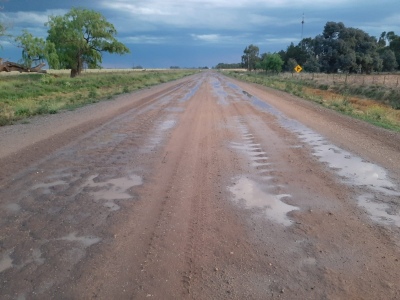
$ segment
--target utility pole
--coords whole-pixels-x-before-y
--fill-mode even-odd
[[[302,23],[301,36],[302,50],[305,50],[303,49],[304,47],[303,39],[304,23],[305,23],[304,20],[304,13],[303,11],[302,20],[301,25]]]

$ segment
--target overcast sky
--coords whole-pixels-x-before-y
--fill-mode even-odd
[[[302,29],[301,23],[303,12],[305,20],[303,37],[314,37],[322,32],[324,26],[328,21],[343,22],[345,26],[359,28],[374,36],[379,36],[382,31],[393,31],[400,35],[400,0],[394,0],[267,0],[113,0],[109,1],[97,0],[6,0],[0,0],[0,4],[3,8],[0,12],[0,21],[10,26],[9,33],[20,36],[22,30],[26,29],[36,36],[46,37],[47,29],[44,25],[50,15],[63,15],[72,7],[81,7],[95,10],[103,14],[116,28],[118,32],[117,38],[131,48],[131,54],[122,56],[116,55],[104,55],[103,66],[107,68],[130,68],[134,65],[140,65],[146,68],[167,67],[174,66],[187,67],[214,66],[220,62],[230,63],[239,62],[246,46],[252,43],[260,47],[260,53],[278,51],[286,48],[292,41],[295,45],[300,41]],[[0,50],[0,57],[16,62],[21,56],[21,50],[10,43],[2,40],[3,50]]]

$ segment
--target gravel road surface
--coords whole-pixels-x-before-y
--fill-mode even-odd
[[[387,131],[341,115],[287,94],[225,77],[217,72],[207,71],[192,76],[75,110],[31,119],[29,124],[19,124],[0,128],[0,299],[355,299],[400,299],[400,134]]]

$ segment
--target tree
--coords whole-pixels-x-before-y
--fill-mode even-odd
[[[4,37],[5,35],[6,37],[6,25],[0,22],[0,38]],[[2,45],[0,43],[0,49],[2,49]],[[1,7],[0,9],[1,11]]]
[[[256,68],[257,63],[259,60],[259,47],[252,44],[247,47],[246,47],[244,51],[244,55],[242,57],[242,66],[248,69],[248,71],[255,70]]]
[[[262,68],[266,71],[270,71],[278,73],[282,71],[282,67],[284,63],[279,54],[275,53],[273,54],[264,54],[262,55],[262,59],[260,64]]]
[[[30,68],[34,64],[42,63],[46,60],[50,68],[58,69],[59,65],[58,56],[56,52],[55,46],[52,42],[46,41],[41,38],[35,37],[26,30],[24,30],[22,35],[14,39],[18,43],[18,47],[22,48],[22,63],[26,68]]]
[[[303,67],[304,71],[307,72],[320,72],[320,67],[321,67],[319,63],[317,58],[314,56],[309,56],[307,60],[302,67]]]
[[[387,38],[389,42],[389,49],[393,51],[395,55],[399,69],[400,67],[400,36],[396,35],[393,31],[387,33]]]
[[[238,69],[242,68],[241,63],[219,63],[214,67],[217,69]]]
[[[385,49],[380,56],[383,62],[382,70],[386,72],[391,72],[397,69],[398,65],[395,54],[392,50],[388,49]]]
[[[0,23],[0,37],[5,35],[6,29],[4,24]]]
[[[102,61],[102,52],[116,53],[121,55],[130,52],[128,48],[116,39],[117,32],[114,26],[105,19],[105,17],[96,11],[78,8],[72,8],[68,13],[63,16],[50,16],[49,20],[45,25],[49,27],[47,41],[54,44],[60,63],[60,68],[71,68],[71,78],[80,75],[85,63],[90,68],[99,68]]]
[[[302,49],[301,43],[298,44],[300,45],[294,46],[294,45],[292,42],[287,48],[285,59],[286,64],[290,58],[296,60],[297,63],[301,65],[305,63],[306,59],[306,54]]]
[[[287,70],[293,73],[294,71],[294,69],[298,64],[296,60],[292,58],[289,58],[287,64],[286,62],[286,66]]]

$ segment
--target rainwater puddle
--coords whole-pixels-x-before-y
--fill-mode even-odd
[[[96,201],[105,200],[104,206],[108,208],[112,211],[117,211],[120,207],[112,201],[116,200],[123,200],[132,199],[132,197],[129,193],[129,189],[135,186],[143,185],[143,181],[141,177],[137,175],[130,175],[126,177],[111,179],[104,182],[95,182],[94,179],[99,175],[91,175],[88,179],[85,185],[87,187],[97,189],[94,191],[90,191],[90,194],[94,197]]]
[[[155,131],[155,134],[151,137],[149,142],[146,148],[149,151],[154,150],[162,141],[165,137],[165,133],[170,130],[176,126],[177,122],[175,119],[169,119],[160,123],[157,127]]]
[[[91,175],[88,179],[86,186],[94,188],[101,188],[105,190],[101,191],[90,192],[97,200],[106,200],[129,199],[133,197],[128,193],[128,189],[132,188],[132,187],[141,185],[143,183],[141,177],[137,175],[132,175],[125,177],[115,179],[111,179],[107,181],[103,182],[94,182],[94,178],[98,177],[98,175]]]
[[[281,200],[292,196],[288,194],[273,195],[268,193],[259,185],[256,182],[245,177],[242,177],[237,180],[233,186],[229,187],[229,191],[233,194],[236,202],[244,204],[246,208],[258,208],[262,210],[269,219],[284,226],[288,226],[293,223],[287,215],[289,212],[300,209],[298,207],[286,204]]]
[[[158,126],[159,131],[160,130],[161,131],[165,131],[173,128],[176,124],[176,120],[167,120],[163,122]]]
[[[300,209],[299,208],[285,203],[281,200],[292,196],[288,194],[281,194],[277,195],[269,192],[267,192],[275,187],[265,183],[273,179],[273,177],[268,175],[272,170],[267,153],[262,149],[261,145],[255,142],[255,137],[249,130],[243,120],[240,119],[236,120],[240,123],[239,128],[242,134],[243,143],[232,142],[231,147],[240,151],[249,159],[251,168],[255,170],[259,181],[265,182],[264,185],[260,185],[255,181],[243,176],[238,179],[233,186],[228,189],[234,196],[236,202],[244,204],[246,208],[257,208],[261,209],[268,219],[282,225],[287,226],[291,225],[293,223],[287,215],[289,212]]]
[[[395,214],[397,213],[387,204],[375,202],[373,200],[374,196],[370,194],[366,194],[368,195],[363,195],[358,197],[358,202],[359,206],[363,207],[371,216],[374,221],[380,223],[387,225],[394,225],[400,228],[400,216]]]
[[[271,105],[247,93],[251,103],[262,110],[275,116],[283,127],[296,134],[305,143],[309,145],[313,148],[313,155],[318,158],[321,162],[325,163],[342,178],[345,183],[353,185],[368,191],[370,191],[359,196],[358,202],[359,206],[366,210],[372,220],[388,225],[388,224],[400,227],[399,218],[399,214],[395,214],[396,209],[392,209],[393,214],[388,214],[389,208],[394,202],[398,206],[400,202],[400,187],[395,184],[388,178],[387,171],[383,168],[379,166],[365,161],[359,157],[332,144],[319,134],[297,121],[287,117]],[[367,194],[373,192],[373,196]]]
[[[48,183],[42,183],[34,185],[31,189],[34,190],[39,189],[43,189],[43,193],[46,194],[52,193],[51,192],[51,188],[56,186],[63,185],[67,184],[67,182],[63,180],[59,180],[57,181],[56,181]]]
[[[42,253],[40,249],[33,249],[32,251],[32,255],[33,263],[34,261],[37,265],[41,265],[44,264],[45,260],[46,259],[42,258]]]
[[[192,98],[196,93],[199,89],[203,81],[202,79],[201,81],[197,82],[197,83],[194,87],[190,89],[188,93],[182,98],[178,101],[181,102],[185,102]]]
[[[0,273],[8,269],[13,267],[13,261],[11,257],[9,256],[11,255],[13,251],[7,251],[2,253],[0,261]]]
[[[178,107],[167,107],[165,110],[169,112],[184,112],[184,108]]]
[[[226,106],[230,103],[227,100],[228,95],[223,88],[220,81],[216,78],[212,78],[211,82],[211,86],[212,84],[214,94],[218,97],[218,104]]]
[[[6,205],[5,206],[6,210],[11,213],[17,213],[21,210],[21,206],[19,204],[15,203],[11,203]]]
[[[77,242],[81,244],[84,248],[90,247],[92,245],[97,243],[101,241],[101,239],[96,237],[88,236],[82,236],[78,237],[76,232],[73,232],[66,236],[58,239],[59,240],[67,241],[72,242]]]

